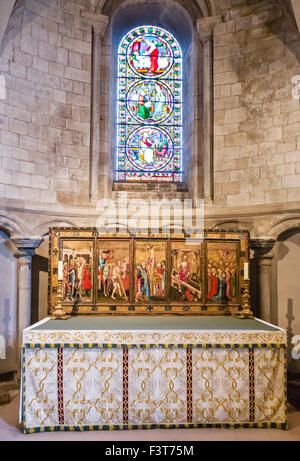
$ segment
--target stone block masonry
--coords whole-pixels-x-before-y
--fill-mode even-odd
[[[26,201],[35,203],[40,200],[42,204],[87,205],[89,197],[89,179],[91,96],[91,23],[82,17],[83,2],[76,0],[39,1],[25,0],[12,14],[1,52],[0,63],[1,76],[5,79],[6,95],[0,102],[0,161],[1,195],[12,201],[22,197]],[[282,3],[274,0],[259,1],[233,0],[219,0],[222,22],[214,28],[214,84],[214,166],[214,207],[238,208],[297,202],[300,194],[300,101],[293,98],[291,78],[300,74],[298,58],[300,51],[299,34]],[[99,125],[101,136],[99,171],[99,197],[108,192],[104,185],[108,175],[113,176],[109,169],[114,163],[109,157],[112,144],[110,129],[110,38],[108,32],[102,44],[100,80],[101,118]],[[197,89],[196,117],[202,112],[202,70],[200,63],[195,71],[201,74]],[[200,167],[197,190],[203,191]]]
[[[8,28],[10,32],[0,58],[1,75],[5,78],[7,90],[6,98],[1,101],[1,112],[6,118],[6,123],[0,124],[0,181],[3,186],[0,192],[9,200],[23,199],[28,202],[53,203],[67,191],[72,191],[77,204],[88,203],[88,170],[86,165],[89,154],[89,132],[91,61],[91,25],[81,20],[80,13],[82,7],[75,1],[38,2],[31,0],[24,0],[24,7],[12,14]],[[15,20],[15,14],[23,17],[23,27],[19,31],[20,21]],[[62,180],[62,170],[65,176]]]
[[[220,2],[225,21],[216,27],[214,45],[214,96],[215,118],[215,170],[218,174],[217,188],[215,192],[215,204],[230,206],[262,205],[271,203],[298,200],[300,184],[299,167],[294,163],[299,153],[295,148],[300,131],[300,113],[299,100],[293,99],[291,77],[300,74],[300,67],[295,50],[300,51],[299,34],[288,13],[278,1],[252,2],[227,0]],[[236,163],[230,165],[231,173],[230,180],[226,175],[226,160],[235,159]],[[240,195],[240,189],[248,192]],[[235,180],[240,182],[239,188]],[[222,170],[224,175],[222,183]],[[273,164],[275,168],[270,169]]]

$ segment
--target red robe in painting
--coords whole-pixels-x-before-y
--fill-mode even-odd
[[[90,278],[91,277],[91,273],[89,273],[86,266],[84,268],[84,273],[82,287],[83,289],[88,290],[92,289],[92,286]]]
[[[151,65],[150,72],[155,73],[156,73],[159,67],[158,62],[158,60],[159,52],[157,48],[155,49],[154,49],[150,55]]]
[[[188,276],[190,272],[190,268],[188,263],[186,263],[186,265],[180,269],[179,274],[180,280],[183,282],[187,283],[188,281]]]
[[[207,296],[210,300],[211,298],[212,300],[213,296],[217,295],[218,291],[218,278],[211,274],[211,286],[210,291]]]
[[[186,300],[190,302],[195,300],[195,298],[193,294],[192,294],[190,290],[187,290],[185,293]]]

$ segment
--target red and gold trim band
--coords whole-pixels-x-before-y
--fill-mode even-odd
[[[123,349],[123,424],[126,425],[128,424],[128,367],[129,353],[128,349]]]
[[[193,405],[192,384],[192,348],[187,348],[187,422],[192,424],[193,420]]]
[[[254,421],[255,423],[255,379],[254,358],[254,350],[253,348],[249,348],[249,422],[253,423]]]
[[[57,380],[58,402],[58,413],[59,423],[60,425],[64,425],[64,408],[63,387],[63,348],[59,348],[58,351],[57,373]]]

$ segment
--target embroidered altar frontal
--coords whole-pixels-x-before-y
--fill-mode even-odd
[[[23,331],[23,358],[21,404],[24,433],[48,431],[124,430],[135,429],[221,427],[232,428],[245,427],[274,428],[286,429],[286,332],[281,329],[256,319],[240,319],[232,317],[166,317],[162,318],[92,317],[74,317],[65,321],[46,319]]]

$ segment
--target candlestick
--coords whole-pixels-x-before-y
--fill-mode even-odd
[[[62,320],[66,320],[71,317],[67,315],[66,315],[64,311],[64,309],[62,305],[63,297],[63,261],[59,261],[58,264],[58,275],[57,296],[57,304],[54,309],[53,316],[55,319]]]
[[[244,264],[244,280],[249,280],[249,264],[250,263],[246,262]]]
[[[249,280],[244,280],[244,291],[242,295],[242,306],[243,310],[239,316],[239,318],[245,319],[249,319],[254,318],[252,310],[251,311],[250,299]]]
[[[58,264],[58,280],[61,281],[63,280],[63,261],[59,261]]]

